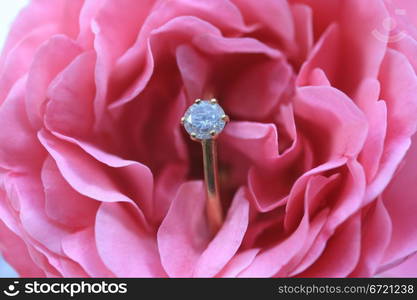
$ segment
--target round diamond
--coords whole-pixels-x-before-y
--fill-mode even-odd
[[[222,131],[224,127],[226,122],[224,119],[225,114],[223,110],[220,105],[215,102],[204,100],[202,100],[189,107],[184,116],[183,122],[186,130],[190,135],[195,135],[195,138],[202,140],[211,138],[216,135]]]

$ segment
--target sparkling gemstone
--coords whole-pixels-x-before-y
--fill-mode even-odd
[[[226,115],[221,107],[218,103],[212,103],[211,101],[203,100],[201,102],[195,103],[189,107],[184,116],[184,126],[186,130],[190,135],[195,133],[195,138],[202,140],[212,138],[212,132],[215,135],[219,134],[223,129],[226,123],[222,116]]]

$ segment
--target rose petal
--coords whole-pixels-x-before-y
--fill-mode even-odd
[[[257,63],[252,65],[246,65],[244,69],[235,76],[232,80],[228,82],[228,90],[222,95],[225,102],[224,109],[233,113],[234,116],[244,119],[259,120],[263,120],[272,114],[277,110],[277,105],[285,100],[293,85],[293,72],[290,66],[282,59],[268,60],[262,61],[257,61]]]
[[[349,160],[346,165],[347,171],[346,180],[342,190],[341,189],[340,194],[333,206],[326,224],[326,229],[331,232],[351,216],[361,207],[365,193],[366,181],[363,168],[357,161],[353,160]]]
[[[312,218],[320,207],[325,207],[326,203],[326,195],[338,186],[335,184],[340,184],[340,174],[338,173],[328,177],[320,175],[342,165],[345,162],[342,160],[338,162],[329,162],[329,163],[318,167],[302,175],[293,186],[286,205],[286,214],[284,220],[284,225],[287,230],[295,230],[304,213],[304,207],[308,206],[308,213]]]
[[[24,98],[25,92],[24,87],[27,80],[23,79],[16,83],[6,100],[0,107],[0,126],[3,130],[0,130],[0,143],[2,146],[0,149],[0,167],[7,169],[12,169],[17,171],[21,171],[40,168],[43,161],[44,151],[40,145],[36,140],[35,136],[35,132],[28,121],[25,109]]]
[[[303,144],[294,135],[292,145],[281,155],[269,158],[259,157],[257,163],[248,173],[248,186],[253,196],[254,204],[257,209],[261,212],[265,212],[270,211],[284,203],[290,191],[292,185],[295,181],[298,175],[298,172],[302,171],[297,163],[296,168],[295,166],[296,161],[303,163],[303,159],[300,159]],[[291,119],[290,120],[286,120],[285,127],[289,127],[288,129],[291,135],[295,133],[295,128],[292,128],[291,124],[293,120],[292,117],[286,117]],[[292,109],[284,110],[292,115]]]
[[[62,254],[61,241],[70,231],[70,230],[51,220],[46,215],[44,207],[45,206],[43,189],[39,178],[33,174],[12,174],[5,181],[5,188],[8,194],[13,194],[19,204],[19,215],[21,224],[30,237],[39,242],[41,246],[57,254]]]
[[[75,57],[81,53],[80,47],[67,37],[62,35],[56,35],[42,45],[37,52],[29,69],[26,90],[26,108],[29,119],[34,128],[40,128],[42,124],[44,104],[47,98],[47,89],[51,82]]]
[[[327,216],[325,222],[318,235],[317,235],[307,253],[298,266],[297,271],[301,271],[313,264],[327,248],[327,242],[337,228],[356,212],[361,205],[363,200],[365,181],[363,171],[358,163],[353,161],[348,161],[347,166],[347,173],[343,184],[344,188],[339,195],[329,212],[325,214]],[[309,234],[309,240],[311,237]]]
[[[392,47],[398,51],[406,56],[410,63],[413,67],[416,72],[417,70],[417,59],[415,55],[414,54],[416,53],[417,49],[417,40],[414,39],[407,35],[406,34],[403,38],[396,43],[394,43]]]
[[[45,131],[41,131],[38,138],[54,159],[60,172],[67,182],[77,191],[83,195],[100,201],[109,202],[126,202],[134,204],[132,199],[120,191],[119,185],[115,178],[110,175],[109,167],[105,168],[99,161],[93,159],[79,148],[65,141],[60,140]],[[129,168],[132,163],[121,161],[113,156],[103,153],[105,152],[97,151],[99,155],[109,158],[109,160],[115,159],[116,161],[112,167],[120,167],[123,175],[131,181],[131,174],[139,171],[142,183],[148,183],[152,182],[149,171],[145,168],[133,166]],[[146,203],[150,204],[148,197],[150,190],[146,188],[146,195],[142,194],[140,198],[134,199],[146,206]],[[141,209],[135,205],[133,207],[141,217],[142,221],[147,224],[145,218]]]
[[[8,40],[7,40],[1,57],[0,74],[0,103],[2,103],[12,85],[27,72],[32,62],[28,57],[33,57],[39,46],[46,40],[53,35],[59,33],[72,37],[77,34],[78,28],[78,14],[82,4],[81,0],[68,1],[58,0],[48,4],[45,0],[30,2],[30,4],[22,10],[11,28]],[[46,4],[49,9],[44,9]]]
[[[45,194],[45,211],[49,218],[70,228],[79,227],[84,227],[88,225],[93,224],[95,216],[99,203],[93,200],[83,196],[75,191],[64,179],[60,173],[53,159],[49,157],[45,161],[42,171],[41,176]]]
[[[365,116],[349,98],[338,90],[331,87],[321,86],[316,86],[312,87],[304,87],[298,89],[298,96],[294,103],[294,109],[296,116],[306,122],[311,126],[315,126],[315,131],[309,131],[310,134],[315,134],[313,143],[319,143],[322,145],[329,145],[329,149],[324,149],[320,146],[320,153],[315,153],[315,157],[321,157],[321,160],[327,161],[344,156],[352,157],[357,155],[362,148],[366,138],[368,125]],[[299,127],[308,126],[300,122]],[[327,136],[331,139],[326,138],[326,142],[322,139]],[[311,139],[313,137],[307,136]]]
[[[290,8],[287,1],[279,1],[261,0],[257,2],[254,2],[242,0],[232,0],[240,9],[245,12],[246,21],[250,24],[258,25],[259,30],[266,32],[267,36],[272,35],[271,40],[278,39],[285,48],[290,49],[294,41],[294,26]]]
[[[114,274],[108,270],[106,266],[103,263],[97,251],[96,243],[94,234],[94,230],[91,226],[87,228],[76,232],[65,237],[62,243],[63,250],[66,255],[70,258],[77,262],[85,269],[89,276],[94,277],[114,277]]]
[[[310,223],[310,229],[302,248],[291,260],[278,274],[278,277],[293,277],[299,274],[309,267],[315,260],[318,255],[315,250],[314,245],[320,238],[320,234],[327,219],[329,213],[329,209],[324,209],[314,217]]]
[[[48,96],[49,100],[44,113],[44,121],[46,128],[52,131],[56,131],[69,136],[85,136],[89,134],[93,128],[94,122],[93,102],[95,93],[94,84],[94,78],[95,54],[92,52],[85,52],[73,60],[61,73],[56,79],[53,85],[51,85],[48,91]],[[83,74],[83,80],[80,81],[80,74]]]
[[[227,161],[237,156],[242,156],[238,160],[243,161],[250,160],[252,164],[258,164],[259,162],[269,158],[274,158],[278,156],[278,134],[276,126],[273,124],[250,122],[231,121],[227,126],[221,136],[222,148],[222,157]],[[231,157],[230,153],[234,153]]]
[[[173,199],[172,195],[175,195],[180,186],[185,179],[187,170],[186,170],[185,166],[178,164],[171,164],[162,170],[159,175],[155,180],[155,195],[154,199],[155,205],[154,204],[155,212],[156,224],[160,224],[165,217],[171,204]]]
[[[173,201],[169,210],[158,231],[158,245],[162,264],[165,270],[170,277],[188,277],[192,276],[195,266],[199,258],[206,248],[209,242],[210,236],[209,228],[206,220],[205,209],[205,194],[203,186],[201,182],[189,182],[182,185]]]
[[[239,10],[229,1],[218,0],[208,1],[196,1],[183,0],[179,1],[168,1],[158,3],[149,15],[140,31],[139,36],[134,45],[119,59],[115,68],[113,77],[116,81],[115,87],[120,86],[120,82],[124,82],[132,80],[128,78],[135,78],[135,80],[129,84],[127,89],[119,91],[122,96],[117,99],[110,107],[114,109],[129,102],[139,94],[144,88],[151,77],[154,66],[154,57],[157,53],[152,53],[148,39],[150,34],[154,35],[162,27],[167,23],[176,18],[180,18],[184,16],[192,16],[197,19],[201,20],[201,23],[209,23],[223,30],[226,35],[232,35],[238,32],[244,32],[252,30],[249,26],[245,25]],[[178,43],[182,39],[170,38],[170,42]],[[152,49],[163,49],[167,47],[152,46]],[[211,11],[216,11],[215,15]],[[137,76],[132,75],[139,73]],[[188,95],[193,98],[192,94]]]
[[[107,203],[103,202],[100,206],[97,214],[95,228],[95,234],[98,253],[106,266],[117,276],[122,277],[159,277],[164,276],[164,272],[160,263],[160,259],[158,253],[156,240],[152,233],[147,231],[141,223],[136,212],[132,210],[130,205],[121,203]]]
[[[228,263],[218,275],[220,277],[236,277],[239,273],[245,269],[251,264],[258,253],[259,253],[260,249],[258,249],[254,248],[237,253]]]
[[[183,83],[185,88],[187,92],[187,97],[190,99],[197,99],[204,95],[204,89],[208,79],[207,78],[209,74],[209,65],[207,60],[198,52],[193,48],[188,45],[180,45],[176,51],[176,59],[180,73],[181,73]]]
[[[77,44],[81,45],[85,49],[90,49],[94,48],[94,35],[91,26],[93,20],[104,3],[104,1],[85,0],[80,11],[79,18],[79,33],[77,39]]]
[[[244,236],[248,225],[249,205],[247,198],[247,191],[240,189],[236,194],[231,206],[228,211],[227,216],[222,226],[219,231],[201,255],[195,266],[193,274],[194,277],[213,277],[229,262],[241,245]]]
[[[387,128],[387,109],[385,101],[379,101],[380,87],[379,82],[373,79],[369,79],[363,81],[359,89],[356,101],[358,105],[364,112],[368,120],[369,127],[368,134],[366,141],[359,157],[359,160],[364,167],[368,181],[372,181],[374,178],[378,170],[380,161],[384,150],[384,144]]]
[[[335,64],[338,58],[336,56],[340,51],[340,27],[336,24],[331,24],[320,37],[320,38],[315,44],[308,59],[303,64],[297,76],[296,83],[299,86],[303,86],[314,85],[311,79],[314,79],[314,76],[310,74],[317,69],[323,70],[329,82],[333,83],[334,73],[338,69]]]
[[[292,4],[291,7],[292,14],[294,22],[295,32],[295,44],[299,47],[295,58],[298,64],[301,64],[308,56],[313,46],[314,41],[313,24],[313,11],[310,6],[302,4]]]
[[[37,265],[45,272],[46,277],[57,278],[63,277],[62,273],[61,273],[57,267],[57,262],[60,266],[60,262],[54,259],[51,259],[52,256],[39,251],[38,252],[39,248],[28,246],[28,250],[32,259],[35,263]]]
[[[280,270],[282,266],[286,265],[296,253],[300,250],[308,232],[308,217],[306,214],[300,223],[298,228],[286,239],[277,243],[273,247],[264,250],[259,253],[249,267],[240,273],[239,272],[239,277],[270,277],[276,274]]]
[[[22,239],[11,231],[3,222],[0,222],[0,235],[1,251],[2,255],[7,262],[12,265],[18,274],[23,277],[44,277],[45,275],[43,271],[36,265],[30,256],[26,245]]]
[[[387,132],[384,147],[384,152],[381,158],[379,170],[377,175],[368,187],[366,197],[368,200],[373,199],[380,194],[392,178],[399,164],[403,159],[411,143],[410,137],[415,133],[417,121],[415,117],[417,114],[417,79],[414,71],[407,59],[400,53],[394,50],[388,50],[382,65],[379,81],[381,82],[381,97],[386,102],[387,108]]]
[[[27,250],[29,257],[38,268],[47,275],[56,277],[60,274],[49,262],[43,253],[53,254],[29,236],[26,232],[17,213],[16,205],[11,206],[12,202],[18,202],[17,195],[12,188],[8,187],[10,179],[6,179],[12,175],[8,174],[5,178],[1,178],[5,181],[1,185],[7,190],[0,189],[0,215],[2,220],[9,230],[10,230],[23,241]],[[14,260],[9,260],[9,262],[14,262]]]
[[[97,55],[97,62],[95,71],[96,91],[96,96],[94,102],[94,106],[96,125],[102,124],[106,112],[106,108],[109,95],[109,82],[112,69],[117,59],[127,50],[130,45],[134,43],[141,25],[142,25],[149,10],[154,3],[149,0],[144,1],[139,6],[135,0],[123,0],[116,2],[106,0],[100,8],[97,14],[91,24],[94,35],[94,48]],[[123,35],[119,34],[123,31]]]
[[[354,0],[345,2],[337,7],[329,14],[330,10],[324,2],[310,3],[313,7],[317,5],[323,10],[323,14],[328,14],[328,16],[321,18],[318,22],[326,23],[326,32],[321,35],[320,40],[316,45],[309,58],[304,64],[300,73],[298,83],[301,85],[308,85],[307,79],[311,71],[316,68],[320,68],[324,70],[333,86],[344,92],[350,96],[354,96],[358,84],[365,78],[376,78],[380,65],[385,53],[386,47],[386,42],[378,39],[373,35],[373,31],[380,27],[384,20],[388,15],[383,2],[375,1],[369,4],[359,0]],[[343,76],[341,76],[337,70],[343,70]]]
[[[309,268],[298,276],[302,277],[345,277],[355,268],[359,260],[361,243],[360,234],[360,228],[361,224],[360,217],[356,215],[352,217],[337,230],[333,236],[328,242],[325,250],[318,260]],[[343,259],[340,259],[341,252],[343,255]]]
[[[377,275],[381,277],[386,277],[393,278],[391,277],[408,278],[416,278],[417,274],[417,254],[414,254],[407,259],[403,262],[393,268],[389,269],[389,270],[379,274]]]
[[[363,214],[362,219],[361,248],[361,257],[355,269],[349,276],[352,277],[372,277],[376,272],[380,264],[391,237],[391,222],[387,211],[381,199],[380,199],[373,203],[369,211]]]
[[[331,86],[331,84],[326,74],[323,69],[317,68],[316,68],[311,71],[309,79],[309,84],[315,86]]]
[[[383,263],[387,264],[405,257],[413,252],[417,251],[417,230],[415,212],[417,209],[417,190],[414,185],[417,179],[417,175],[415,167],[417,163],[417,137],[415,134],[412,139],[412,145],[405,158],[406,163],[401,168],[383,193],[382,200],[391,219],[392,225],[392,234],[390,242],[383,259]]]

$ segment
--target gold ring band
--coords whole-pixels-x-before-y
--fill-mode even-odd
[[[222,207],[220,199],[219,187],[218,178],[218,172],[216,140],[214,139],[207,139],[201,141],[203,151],[203,155],[204,173],[207,195],[206,209],[208,220],[210,220],[210,224],[212,232],[217,232],[221,226],[223,222],[223,216]]]
[[[204,172],[205,184],[207,193],[206,210],[207,219],[213,235],[219,230],[223,222],[223,214],[219,188],[219,179],[217,157],[217,143],[216,139],[218,135],[229,121],[229,117],[224,112],[215,98],[208,100],[197,99],[194,104],[189,107],[181,119],[181,123],[189,134],[192,140],[201,142],[203,155]]]

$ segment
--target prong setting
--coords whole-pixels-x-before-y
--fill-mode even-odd
[[[227,123],[231,120],[230,119],[228,115],[222,115],[221,119]]]
[[[224,129],[224,127],[229,120],[229,118],[219,104],[215,98],[207,100],[197,99],[194,104],[189,107],[181,119],[181,123],[189,134],[192,140],[197,141],[201,141],[215,139],[220,132]]]

